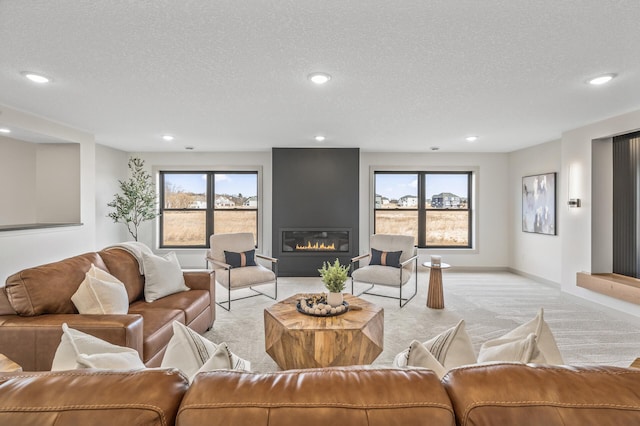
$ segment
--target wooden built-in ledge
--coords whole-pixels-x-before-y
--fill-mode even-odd
[[[583,272],[577,272],[577,286],[591,290],[617,299],[640,305],[640,279],[612,273],[594,274]]]
[[[635,368],[640,369],[640,358],[636,358],[634,362],[630,365],[631,368]]]

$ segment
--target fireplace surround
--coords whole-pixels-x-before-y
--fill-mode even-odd
[[[337,258],[343,264],[348,264],[351,258],[358,255],[359,203],[359,148],[273,148],[272,153],[273,179],[272,184],[273,203],[272,218],[272,255],[279,259],[279,276],[318,276],[318,269],[322,267],[323,262],[333,262]]]

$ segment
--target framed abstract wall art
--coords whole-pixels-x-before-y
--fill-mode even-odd
[[[522,232],[538,233],[549,235],[556,235],[556,172],[542,174],[522,177]]]

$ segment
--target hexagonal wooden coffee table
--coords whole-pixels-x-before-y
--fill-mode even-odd
[[[351,308],[347,313],[331,317],[318,317],[306,315],[297,311],[296,304],[303,294],[297,294],[264,310],[265,340],[266,351],[281,369],[289,369],[368,364],[374,361],[383,349],[383,335],[384,313],[382,308],[350,294],[344,294],[344,298]]]

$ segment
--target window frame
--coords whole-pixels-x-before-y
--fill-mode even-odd
[[[166,169],[164,168],[157,171],[158,186],[159,214],[157,219],[158,241],[158,248],[175,250],[178,249],[210,249],[210,237],[214,232],[214,215],[216,211],[254,211],[256,215],[256,226],[255,230],[256,240],[256,247],[258,247],[260,237],[261,221],[261,175],[260,170],[240,169],[220,169],[212,170],[190,169]],[[198,174],[207,176],[206,191],[206,208],[165,208],[165,174]],[[256,176],[256,189],[257,203],[255,208],[216,208],[215,203],[215,174],[252,174]],[[205,244],[201,245],[170,245],[164,244],[164,235],[163,216],[165,211],[170,212],[187,212],[192,211],[205,213]]]
[[[421,249],[449,249],[474,250],[474,244],[473,237],[475,234],[474,224],[473,197],[475,191],[473,185],[475,172],[469,169],[459,170],[450,169],[436,170],[421,170],[409,169],[397,170],[385,168],[387,169],[372,170],[372,211],[373,233],[376,233],[376,219],[378,211],[417,211],[418,215],[417,219],[418,241],[417,247]],[[401,208],[391,209],[377,208],[376,201],[376,176],[384,174],[399,174],[416,175],[418,184],[417,191],[418,202],[416,208]],[[426,180],[427,175],[443,175],[446,174],[467,175],[467,199],[466,208],[462,209],[453,209],[441,208],[435,209],[426,207],[427,195]],[[429,211],[434,211],[455,212],[466,211],[468,216],[468,226],[467,245],[427,245],[427,217]]]

